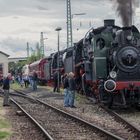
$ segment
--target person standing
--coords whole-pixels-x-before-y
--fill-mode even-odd
[[[32,84],[34,92],[36,89],[37,91],[37,84],[38,76],[35,70],[33,72],[32,82],[33,80],[33,86]]]
[[[18,78],[20,78],[18,80],[21,87],[23,87],[24,81],[23,82],[23,77],[22,73],[20,73]]]
[[[29,73],[29,83],[32,88],[33,86],[33,74],[31,73]]]
[[[74,74],[75,73],[71,72],[69,74],[69,106],[72,108],[76,108],[74,105],[75,96],[76,84],[74,76]]]
[[[3,106],[9,106],[9,96],[10,82],[10,75],[9,74],[6,78],[5,77],[3,81],[3,85],[4,95]]]
[[[66,72],[63,77],[63,81],[61,82],[63,82],[64,92],[64,107],[69,107],[69,91],[68,90],[69,86],[68,75]]]
[[[23,79],[24,80],[25,88],[28,88],[29,82],[29,76],[27,75],[25,75]]]
[[[53,92],[56,92],[56,91],[59,92],[60,90],[61,77],[59,71],[56,71],[53,76],[53,79],[54,79],[54,89],[53,89]],[[60,82],[58,83],[58,82]],[[59,78],[59,79],[58,79]],[[59,84],[59,85],[58,85]]]

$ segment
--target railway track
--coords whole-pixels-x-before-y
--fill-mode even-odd
[[[112,111],[113,110],[109,109],[106,107],[102,105],[99,106],[102,108],[114,117],[115,120],[120,123],[127,129],[128,129],[129,132],[133,133],[135,139],[138,140],[140,139],[140,129],[139,129],[131,123],[121,116],[116,112]]]
[[[49,140],[53,140],[53,139],[49,134],[38,122],[38,121],[35,120],[34,117],[33,117],[20,105],[17,101],[12,98],[10,98],[11,101],[19,108],[21,108],[19,109],[27,115],[25,116],[27,116],[31,119],[34,124],[38,126],[40,130],[44,133],[45,137]],[[23,97],[23,96],[22,95],[22,97]]]
[[[23,96],[16,96],[14,95],[11,100],[16,100],[21,108],[24,108],[24,111],[28,112],[30,115],[27,116],[32,116],[33,120],[35,120],[37,121],[39,125],[41,125],[42,130],[44,130],[45,134],[50,134],[48,135],[52,137],[52,139],[64,139],[66,140],[73,139],[77,140],[82,139],[94,140],[95,139],[105,140],[106,139],[110,140],[114,139],[119,140],[123,138],[117,136],[94,125],[76,116],[70,114],[64,111],[50,105],[37,99],[33,100],[34,99],[30,97],[30,100],[27,100],[27,95]]]
[[[92,124],[95,124],[101,128],[102,128],[110,132],[111,133],[113,133],[123,139],[139,140],[139,135],[140,130],[138,129],[133,125],[132,125],[127,121],[115,113],[116,115],[114,116],[111,110],[107,110],[107,107],[105,110],[104,106],[101,106],[99,107],[103,109],[101,112],[98,112],[101,114],[97,117],[99,118],[103,118],[103,120],[108,120],[109,124],[110,123],[109,125],[104,122],[98,122],[97,125],[95,119],[94,121],[95,114],[91,119],[87,119],[84,117],[82,117],[82,114],[77,114],[76,110],[73,110],[75,111],[70,113],[73,114],[74,114],[80,118],[84,118],[82,119],[86,120]],[[47,101],[48,103],[48,95],[47,98],[46,102],[45,100],[45,96],[42,96],[44,101],[43,103],[46,104]],[[59,107],[58,106],[58,105],[53,104],[51,105],[58,107],[56,108],[61,108]],[[101,113],[102,111],[103,113],[102,115]],[[115,125],[114,126],[114,127],[111,126]],[[22,93],[23,95],[23,90]],[[95,110],[97,109],[92,109]],[[69,111],[68,112],[69,114]],[[116,122],[118,123],[115,123]]]
[[[119,116],[120,116],[126,120],[126,121],[131,122],[132,125],[136,127],[136,128],[140,130],[140,110],[135,108],[128,108],[130,109],[125,110],[127,109],[115,110],[115,113],[119,114]]]

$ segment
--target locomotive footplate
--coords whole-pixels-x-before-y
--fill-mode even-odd
[[[124,82],[120,81],[117,81],[116,84],[116,90],[122,90],[126,88],[129,90],[133,90],[132,89],[134,90],[138,88],[139,87],[140,89],[140,81],[122,81]]]

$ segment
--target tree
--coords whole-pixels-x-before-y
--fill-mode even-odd
[[[9,62],[8,66],[9,70],[9,72],[13,75],[15,75],[22,72],[22,67],[28,62],[26,60],[22,61],[24,60],[16,62]]]
[[[36,55],[31,55],[27,60],[27,64],[33,63],[33,62],[38,60]]]

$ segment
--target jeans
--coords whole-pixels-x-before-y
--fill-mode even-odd
[[[55,81],[54,86],[53,92],[60,92],[60,88],[59,90],[60,84],[58,88],[58,83],[56,82]]]
[[[75,95],[75,91],[69,91],[69,105],[70,107],[74,106]]]
[[[3,106],[9,105],[9,90],[5,90],[4,88],[4,95]]]
[[[37,90],[37,81],[33,80],[33,86],[32,84],[33,88],[34,91]]]
[[[65,88],[64,91],[64,105],[65,107],[69,106],[69,93],[68,89]]]

